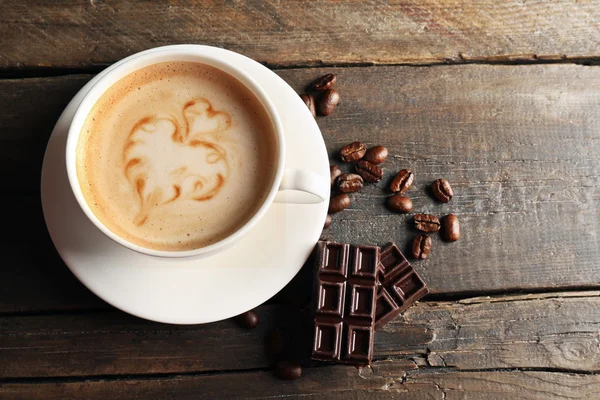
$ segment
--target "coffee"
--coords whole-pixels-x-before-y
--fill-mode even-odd
[[[423,260],[427,259],[431,250],[432,241],[430,236],[426,235],[418,235],[413,241],[412,250],[412,257],[419,260]]]
[[[380,181],[383,176],[383,170],[379,166],[364,160],[360,160],[355,166],[356,172],[362,177],[364,181],[371,183],[375,183]]]
[[[338,190],[343,193],[353,193],[359,191],[364,187],[364,183],[363,179],[360,175],[351,173],[346,173],[340,175],[336,180],[336,186]]]
[[[440,223],[439,219],[435,216],[430,214],[417,214],[412,218],[416,228],[420,231],[427,232],[436,232],[440,230]]]
[[[342,161],[347,162],[352,162],[360,160],[366,154],[366,149],[365,145],[360,142],[353,142],[343,147],[340,151],[340,157]]]
[[[453,191],[449,183],[446,179],[439,178],[431,185],[432,192],[436,200],[445,203],[449,202],[453,196]]]
[[[403,194],[409,189],[412,184],[414,180],[414,174],[410,170],[406,169],[401,169],[392,181],[390,185],[390,192],[396,193]]]
[[[171,62],[152,65],[132,73],[117,82],[102,95],[86,118],[77,146],[77,175],[85,200],[98,219],[110,230],[121,238],[145,248],[167,251],[180,251],[201,248],[221,240],[241,228],[259,209],[271,189],[275,176],[277,157],[277,136],[270,118],[260,101],[250,90],[235,78],[220,70],[204,64],[188,62]]]
[[[388,197],[387,202],[388,206],[392,211],[400,213],[407,213],[411,212],[413,208],[413,204],[411,199],[405,196],[401,195],[395,195]]]
[[[331,214],[343,211],[350,206],[351,201],[349,195],[342,193],[331,197],[330,200],[328,212]]]

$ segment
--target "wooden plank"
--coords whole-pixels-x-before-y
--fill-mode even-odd
[[[472,66],[404,67],[381,67],[303,70],[282,70],[277,72],[299,91],[313,78],[327,71],[337,72],[343,102],[332,116],[318,119],[333,163],[340,146],[359,138],[369,145],[385,144],[390,148],[391,158],[384,164],[385,178],[381,184],[370,186],[354,196],[350,209],[334,216],[334,225],[322,237],[364,243],[382,243],[393,240],[406,247],[415,233],[407,226],[410,216],[392,215],[384,206],[386,193],[383,189],[397,170],[408,167],[416,172],[417,184],[409,193],[417,211],[443,215],[449,212],[457,214],[461,220],[463,236],[458,243],[442,243],[435,235],[431,260],[415,263],[435,294],[480,293],[488,291],[599,287],[600,181],[600,68],[571,65],[520,66]],[[64,77],[0,81],[0,90],[11,95],[0,98],[0,107],[10,111],[0,116],[0,169],[18,172],[5,175],[0,191],[6,193],[37,192],[42,151],[53,123],[61,111],[49,98],[62,105],[90,76]],[[31,276],[65,269],[49,245],[31,253],[28,243],[15,235],[6,247],[3,272],[9,293],[29,293]],[[39,208],[38,200],[6,195],[1,201],[9,208],[24,212],[9,215],[9,222],[26,234],[49,243],[40,214],[26,212],[31,203]],[[0,312],[47,310],[77,307],[77,301],[55,304],[52,293],[42,303],[24,295],[15,300],[5,296]],[[441,176],[448,178],[456,191],[456,197],[446,205],[436,204],[425,192],[426,184]],[[69,296],[74,282],[72,278],[65,285],[46,290]],[[300,287],[307,280],[298,279]]]
[[[393,215],[384,207],[387,185],[400,168],[409,168],[416,173],[416,185],[408,194],[414,202],[414,211],[444,215],[452,211],[460,217],[463,237],[456,243],[443,243],[434,235],[431,259],[416,264],[434,293],[563,287],[568,286],[596,286],[600,279],[598,238],[600,229],[600,117],[597,113],[600,96],[600,70],[590,67],[558,66],[466,66],[421,68],[399,67],[379,67],[355,69],[327,69],[337,73],[342,102],[335,114],[319,121],[332,159],[343,145],[359,139],[370,145],[386,144],[392,156],[383,166],[385,176],[381,183],[354,195],[350,208],[334,217],[333,226],[322,236],[333,239],[363,243],[383,243],[393,239],[405,248],[416,234],[409,227],[411,216]],[[435,203],[426,193],[427,184],[442,176],[452,183],[456,195],[449,204]],[[280,73],[299,90],[312,77],[326,70]]]
[[[161,373],[176,373],[264,367],[268,365],[264,350],[264,338],[269,329],[274,326],[273,318],[277,314],[272,306],[263,306],[260,311],[261,324],[254,330],[243,330],[230,320],[206,325],[178,326],[155,323],[136,318],[121,312],[111,311],[88,314],[47,315],[31,317],[7,317],[0,319],[0,360],[0,378],[113,375],[139,372],[144,374]]]
[[[109,308],[109,306],[93,294],[78,281],[61,260],[53,245],[46,228],[41,207],[39,195],[29,196],[0,196],[0,206],[5,210],[3,224],[8,232],[1,246],[3,255],[0,270],[0,313],[58,311],[56,310]]]
[[[518,0],[482,2],[450,0],[368,1],[357,0],[341,2],[331,0],[266,2],[191,1],[183,0],[130,2],[126,0],[108,1],[99,0],[83,1],[5,0],[0,9],[0,68],[57,67],[82,67],[113,62],[135,52],[152,47],[177,43],[197,43],[229,48],[268,64],[293,66],[350,63],[402,63],[413,64],[474,61],[551,60],[599,56],[598,41],[600,10],[594,2],[563,0],[551,2],[523,2]]]
[[[260,325],[256,330],[245,331],[229,321],[193,326],[174,326],[145,321],[114,311],[80,314],[1,317],[0,325],[0,376],[6,379],[25,378],[133,375],[190,373],[267,368],[269,363],[264,353],[265,336],[275,327],[283,327],[291,344],[292,357],[307,365],[319,365],[310,361],[311,324],[306,315],[285,305],[259,306]],[[478,298],[457,302],[419,303],[375,335],[375,359],[382,360],[392,357],[403,363],[403,370],[425,367],[451,367],[468,370],[480,370],[516,368],[590,372],[600,372],[600,292],[573,292],[548,295],[512,296],[497,298]]]
[[[445,368],[405,371],[402,361],[377,362],[373,367],[360,370],[345,366],[304,369],[304,376],[296,381],[279,381],[268,372],[262,371],[213,375],[199,375],[164,377],[149,379],[89,380],[70,382],[28,383],[0,383],[0,396],[6,400],[29,398],[44,400],[61,400],[67,398],[94,398],[161,399],[259,399],[296,398],[344,400],[391,399],[425,400],[486,399],[494,400],[517,399],[561,400],[570,399],[593,399],[600,390],[600,376],[596,375],[549,372],[495,371],[465,372],[453,371]]]
[[[0,193],[13,192],[39,192],[40,174],[43,157],[47,142],[55,124],[63,110],[71,99],[92,76],[66,76],[40,79],[34,78],[23,80],[0,80],[0,91],[2,95],[0,102],[3,111],[0,120],[0,170],[12,172],[3,176],[3,183],[0,189]]]
[[[441,373],[426,371],[407,374],[404,386],[410,392],[413,387],[419,392],[423,388],[427,389],[432,386],[438,390],[438,395],[430,398],[446,400],[473,399],[499,400],[512,399],[527,400],[531,399],[548,400],[581,399],[596,399],[600,390],[600,376],[596,375],[538,371],[494,371],[472,372],[455,372]]]
[[[425,365],[440,367],[455,367],[459,369],[483,369],[504,368],[555,369],[588,372],[600,372],[600,311],[595,310],[600,304],[600,292],[579,292],[473,298],[456,302],[423,303],[411,308],[393,322],[385,326],[382,331],[377,333],[375,351],[379,355],[412,357],[416,354],[425,358]],[[412,332],[413,342],[405,342],[404,332]],[[431,336],[430,342],[426,342],[427,334]],[[418,334],[420,327],[423,333]]]

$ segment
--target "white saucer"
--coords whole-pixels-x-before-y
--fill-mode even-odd
[[[77,203],[68,184],[64,157],[67,131],[76,108],[85,94],[104,73],[101,73],[81,89],[69,104],[57,122],[47,147],[42,170],[41,190],[43,211],[50,235],[62,259],[80,281],[103,300],[124,311],[139,317],[164,323],[187,324],[207,323],[232,317],[260,305],[278,292],[296,275],[307,259],[321,233],[328,207],[328,201],[316,204],[274,203],[260,222],[234,246],[208,257],[189,259],[169,259],[149,257],[127,249],[105,236],[87,219]],[[305,169],[325,176],[329,176],[329,162],[324,142],[316,122],[296,92],[273,72],[249,58],[226,50],[214,48],[210,50],[221,54],[250,74],[267,92],[281,116],[286,136],[286,168]],[[303,201],[302,193],[282,192],[277,198]]]

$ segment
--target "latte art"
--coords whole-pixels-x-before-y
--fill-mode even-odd
[[[215,68],[202,64],[186,62],[156,64],[137,71],[120,80],[102,95],[86,119],[77,147],[77,175],[85,200],[99,220],[114,233],[128,241],[150,249],[176,251],[200,248],[223,239],[239,229],[255,214],[267,195],[274,179],[276,154],[276,136],[270,118],[254,94],[233,77]]]
[[[208,99],[199,99],[187,102],[182,111],[185,121],[184,126],[179,126],[177,119],[169,116],[155,116],[142,118],[133,128],[125,145],[124,154],[125,175],[139,197],[140,209],[134,220],[135,225],[141,225],[147,222],[153,208],[175,201],[188,199],[196,201],[205,201],[214,197],[225,183],[229,175],[229,166],[226,149],[216,143],[215,135],[228,129],[231,124],[230,116],[223,112],[214,111]],[[164,156],[164,152],[177,154],[177,162],[173,163],[169,158]]]

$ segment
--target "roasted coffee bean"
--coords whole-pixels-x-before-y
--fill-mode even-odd
[[[367,150],[367,151],[363,159],[372,163],[373,164],[379,164],[385,161],[388,155],[388,151],[386,147],[382,146],[376,146]]]
[[[318,91],[324,91],[329,89],[333,87],[333,86],[336,82],[337,77],[333,74],[327,74],[315,80],[309,87],[311,90]]]
[[[396,193],[403,194],[409,189],[412,184],[414,180],[414,174],[410,170],[406,169],[401,169],[398,173],[395,178],[391,181],[390,188],[391,192]]]
[[[331,214],[336,213],[342,211],[347,208],[350,204],[350,198],[347,194],[343,193],[332,197],[330,200],[329,207],[329,211],[327,211]]]
[[[424,232],[436,232],[440,230],[440,222],[436,216],[428,214],[416,214],[413,218],[413,220],[417,229]]]
[[[235,317],[235,320],[239,326],[248,329],[253,329],[257,327],[259,323],[259,315],[253,310],[251,310],[246,312]]]
[[[326,219],[324,225],[324,229],[328,229],[331,226],[332,222],[332,216],[329,214],[327,214]]]
[[[326,90],[318,103],[318,110],[321,116],[327,116],[331,114],[339,102],[340,101],[340,97],[338,93],[334,88]]]
[[[302,374],[302,368],[300,364],[294,362],[286,361],[279,361],[275,367],[275,373],[277,377],[283,380],[294,380],[300,378]]]
[[[378,182],[382,179],[383,175],[383,170],[376,165],[364,160],[361,160],[356,164],[355,168],[358,174],[362,177],[364,181],[372,183]]]
[[[301,98],[304,102],[313,116],[314,117],[316,117],[316,105],[315,101],[314,96],[313,96],[309,94],[301,94],[300,96]]]
[[[457,216],[453,214],[450,214],[442,218],[441,223],[441,235],[443,240],[451,242],[459,240],[460,234],[460,225]]]
[[[274,358],[278,357],[284,353],[285,347],[285,339],[283,331],[280,329],[275,329],[269,334],[267,338],[266,345],[267,352],[269,356]]]
[[[349,144],[343,147],[340,151],[340,157],[342,161],[347,162],[352,162],[360,160],[366,154],[366,149],[365,145],[358,141]]]
[[[413,240],[412,252],[412,256],[416,259],[423,260],[427,258],[430,252],[432,243],[431,238],[427,235],[419,235]]]
[[[330,167],[330,171],[331,185],[333,188],[335,181],[342,173],[341,169],[336,165],[331,165]]]
[[[335,184],[337,188],[340,192],[347,193],[351,193],[356,192],[362,189],[364,185],[363,179],[360,175],[351,173],[344,173],[338,177]]]
[[[432,186],[432,191],[435,198],[439,201],[445,203],[449,202],[453,196],[453,191],[448,181],[442,178],[435,180]]]
[[[401,213],[406,213],[410,212],[413,208],[413,204],[410,198],[400,195],[393,195],[395,196],[390,196],[387,200],[388,207],[393,211]]]

